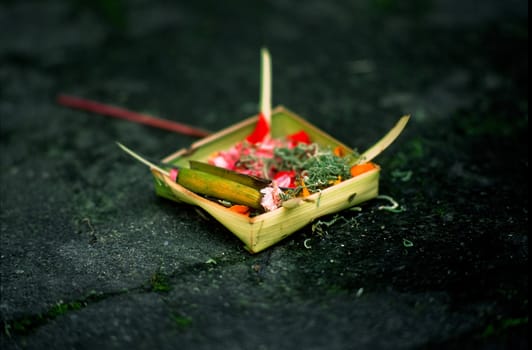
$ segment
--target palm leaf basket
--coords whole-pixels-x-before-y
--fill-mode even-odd
[[[200,207],[223,225],[243,242],[247,250],[252,253],[257,253],[271,246],[287,237],[319,217],[343,210],[378,196],[380,167],[376,168],[315,193],[303,199],[297,198],[288,201],[281,208],[252,217],[235,212],[215,201],[208,199],[189,190],[174,181],[164,173],[157,169],[151,169],[155,181],[155,190],[158,195],[177,202],[182,202]],[[163,159],[163,163],[170,164],[180,168],[188,168],[190,160],[206,162],[211,155],[218,151],[228,149],[243,139],[252,132],[258,120],[258,116],[254,116],[209,136]],[[271,111],[271,133],[273,138],[281,138],[302,130],[306,132],[314,142],[321,146],[333,148],[340,147],[346,155],[353,152],[350,148],[319,129],[284,107],[280,106]],[[403,117],[387,135],[362,155],[360,159],[368,161],[375,157],[397,137],[406,124],[408,117]]]

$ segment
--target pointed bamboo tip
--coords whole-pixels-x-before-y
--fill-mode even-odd
[[[377,156],[382,152],[395,141],[395,140],[401,133],[405,127],[410,118],[410,115],[403,115],[389,132],[375,144],[363,153],[361,155],[355,163],[356,164],[360,164],[369,162]]]
[[[127,147],[123,145],[123,144],[118,141],[115,141],[115,142],[122,150],[126,150],[127,148]]]
[[[400,122],[404,122],[404,123],[408,122],[411,117],[411,115],[409,114],[405,114],[407,115],[404,115],[400,118]]]
[[[163,174],[167,176],[169,176],[169,172],[163,169],[144,158],[138,154],[117,141],[115,141],[118,146],[125,152],[137,160],[153,169],[155,169]]]

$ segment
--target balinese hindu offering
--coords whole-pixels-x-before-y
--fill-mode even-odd
[[[155,182],[155,190],[158,195],[176,201],[196,205],[204,210],[238,237],[252,254],[258,252],[282,240],[319,217],[346,209],[378,196],[380,166],[371,161],[395,140],[408,122],[409,116],[403,116],[398,122],[381,140],[364,152],[360,154],[309,123],[294,113],[281,106],[271,109],[271,60],[267,49],[262,49],[262,56],[260,113],[243,121],[204,138],[190,146],[164,158],[161,166],[149,162],[124,146],[119,144],[125,151],[150,166]]]

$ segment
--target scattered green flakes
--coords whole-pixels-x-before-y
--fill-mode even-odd
[[[320,206],[320,204],[322,193],[320,190],[320,194],[319,194],[317,199],[316,206],[318,209]]]
[[[64,303],[63,301],[59,301],[58,303],[51,308],[49,312],[49,316],[54,317],[56,317],[64,314],[68,312],[68,311],[77,310],[81,309],[83,306],[80,302],[76,301],[75,301],[68,303]]]
[[[192,324],[192,319],[188,317],[177,314],[173,314],[172,316],[173,320],[178,327],[182,329],[185,328],[186,328]]]
[[[168,278],[164,275],[158,271],[151,276],[150,283],[152,291],[157,292],[167,292],[171,290],[171,287]]]
[[[491,336],[495,333],[495,326],[494,328],[493,324],[488,324],[481,335],[482,338],[485,338]]]
[[[511,318],[503,319],[502,322],[502,327],[505,328],[517,326],[521,325],[528,324],[528,317],[523,317],[519,318]]]
[[[276,169],[281,170],[290,170],[299,171],[304,169],[304,165],[307,160],[317,155],[318,149],[318,145],[314,143],[309,145],[301,143],[296,146],[292,148],[286,147],[279,147],[274,150],[274,157],[271,161],[270,165]]]
[[[282,202],[287,201],[293,198],[294,197],[293,194],[290,189],[279,193],[279,196]]]
[[[299,196],[299,195],[302,190],[302,186],[297,186],[295,187],[284,190],[284,192],[280,193],[280,196],[281,200],[285,201]]]
[[[391,173],[392,178],[395,180],[399,180],[403,182],[408,182],[411,178],[413,174],[414,173],[410,170],[407,170],[403,171],[398,169],[394,169]]]
[[[311,227],[312,233],[316,234],[320,236],[323,236],[326,232],[322,225],[322,221],[318,220],[315,224],[314,222]]]
[[[426,144],[424,140],[420,138],[414,138],[407,144],[407,148],[411,157],[417,159],[421,158],[426,154],[426,150],[425,146]]]
[[[527,325],[528,323],[528,317],[519,317],[517,318],[507,318],[503,319],[495,324],[492,323],[488,324],[481,335],[482,338],[491,337],[489,336],[499,335],[503,332],[508,330],[510,328]]]
[[[395,213],[399,213],[404,211],[405,209],[399,206],[399,205],[392,197],[385,195],[379,195],[375,198],[379,199],[383,199],[388,201],[392,204],[388,206],[380,206],[379,205],[378,210],[384,210],[389,211]]]
[[[341,181],[350,177],[350,167],[346,158],[338,157],[329,150],[309,159],[304,163],[305,175],[305,183],[310,192],[316,192],[323,188],[327,187],[339,180]]]
[[[339,157],[330,149],[320,149],[318,145],[314,143],[308,145],[301,143],[292,148],[282,147],[275,149],[273,159],[269,160],[268,168],[274,169],[277,171],[293,171],[302,176],[306,187],[312,194],[322,189],[330,186],[336,182],[350,178],[350,165],[353,157]],[[291,195],[296,195],[303,189],[298,186]]]
[[[403,238],[403,245],[405,248],[409,248],[414,246],[414,243],[411,241],[405,238]]]
[[[395,209],[383,207],[382,210],[384,210],[394,213],[400,213],[404,211],[404,209],[402,208]]]
[[[338,214],[336,214],[331,220],[327,221],[318,220],[318,221],[313,224],[311,228],[313,233],[320,235],[318,236],[322,236],[327,233],[326,229],[324,228],[327,228],[331,226],[340,220],[345,220],[343,221],[348,222],[348,220]]]
[[[66,303],[61,300],[59,300],[56,304],[51,307],[47,312],[29,316],[19,319],[11,321],[4,321],[4,334],[11,338],[12,333],[24,334],[42,325],[51,320],[64,315],[71,311],[79,310],[88,305],[86,301],[74,301]]]
[[[4,331],[6,335],[11,336],[11,330],[15,331],[16,332],[25,332],[32,328],[34,326],[34,322],[32,319],[28,318],[22,318],[24,319],[17,320],[12,323],[13,324],[5,323],[4,326]]]

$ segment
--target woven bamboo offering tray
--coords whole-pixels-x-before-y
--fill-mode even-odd
[[[186,148],[164,158],[160,166],[148,162],[124,146],[120,145],[124,150],[150,166],[154,179],[156,195],[178,202],[182,202],[200,207],[237,236],[251,253],[257,253],[275,244],[320,217],[346,209],[378,196],[380,167],[371,161],[397,138],[408,122],[409,116],[403,116],[384,137],[361,155],[282,106],[271,109],[271,74],[269,51],[262,49],[261,88],[261,110],[259,114],[204,138]],[[317,181],[314,173],[322,173],[327,168],[334,168],[333,173],[324,173]],[[234,162],[235,152],[241,152],[243,157]],[[308,169],[297,168],[302,164],[312,166]],[[300,165],[294,164],[294,160],[302,160]],[[266,152],[270,157],[260,158]],[[290,155],[289,161],[283,159]]]

